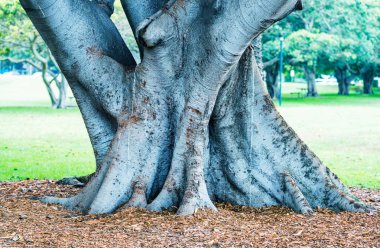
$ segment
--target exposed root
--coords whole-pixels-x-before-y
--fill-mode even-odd
[[[33,197],[30,199],[35,200],[37,200],[43,202],[43,203],[52,204],[59,204],[65,207],[65,205],[68,200],[67,200],[68,198],[49,197]]]
[[[153,202],[148,205],[147,209],[151,211],[158,212],[166,209],[171,210],[178,209],[176,214],[183,216],[195,214],[198,209],[211,209],[217,211],[208,194],[204,180],[203,183],[199,183],[196,187],[194,184],[193,186],[188,185],[187,189],[183,195],[181,200],[180,196],[182,195],[179,190],[171,185],[166,184],[160,193]]]
[[[166,209],[170,209],[175,208],[179,205],[180,199],[180,191],[176,186],[176,182],[169,177],[168,177],[163,188],[155,199],[149,204],[148,203],[147,209],[154,212],[159,212]]]
[[[284,198],[284,204],[298,212],[302,213],[303,214],[310,215],[314,213],[312,209],[307,200],[298,187],[296,183],[292,177],[287,173],[284,173],[284,183],[285,187]]]
[[[134,188],[134,192],[132,195],[132,196],[124,206],[124,208],[134,207],[141,208],[146,208],[147,206],[146,187],[146,185],[140,181],[138,182],[136,182],[133,188]]]
[[[57,184],[65,185],[69,185],[77,187],[84,187],[91,179],[95,174],[96,173],[92,173],[85,176],[75,177],[66,177],[61,179],[57,181]]]
[[[349,196],[348,190],[330,170],[324,166],[321,160],[310,150],[287,124],[276,108],[267,94],[255,62],[251,61],[252,53],[248,49],[229,81],[221,90],[213,116],[211,142],[213,146],[212,152],[211,165],[207,173],[212,199],[225,202],[256,207],[261,207],[271,205],[285,205],[300,213],[307,214],[312,214],[314,208],[322,207],[338,211],[352,211],[356,212],[371,211],[371,208]],[[253,91],[254,95],[248,96]],[[254,87],[250,84],[254,81]]]
[[[81,182],[75,177],[70,177],[68,178],[63,178],[58,181],[57,184],[64,185],[68,185],[76,187],[83,187],[85,184]]]
[[[77,180],[84,184],[87,184],[95,174],[96,173],[92,173],[90,174],[85,176],[77,177],[76,178]]]
[[[199,209],[210,209],[214,211],[218,211],[214,205],[211,201],[208,194],[203,196],[198,194],[196,196],[193,191],[186,191],[181,204],[177,212],[178,215],[185,216],[195,214],[198,210]]]
[[[376,210],[376,209],[371,206],[365,204],[355,199],[348,194],[337,188],[334,184],[330,183],[329,179],[326,184],[325,200],[327,204],[327,207],[336,211],[362,212],[372,212]]]

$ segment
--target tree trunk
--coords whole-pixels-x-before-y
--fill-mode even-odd
[[[303,67],[306,78],[307,84],[307,96],[310,97],[314,97],[318,96],[318,94],[316,89],[315,74],[316,76],[315,70],[314,68],[310,68],[308,65],[304,65]]]
[[[373,87],[373,83],[375,75],[375,70],[373,65],[367,65],[366,67],[365,65],[361,72],[363,80],[363,94],[374,94]]]
[[[110,8],[104,8],[104,2],[69,0],[62,1],[48,0],[23,0],[22,4],[51,50],[67,79],[76,97],[88,130],[95,152],[98,168],[96,173],[80,193],[68,198],[42,197],[43,202],[61,204],[68,209],[97,214],[113,212],[121,207],[141,207],[156,211],[173,208],[181,215],[193,214],[199,208],[215,209],[213,202],[224,202],[255,207],[284,205],[302,213],[311,214],[313,208],[324,207],[339,211],[369,211],[370,208],[355,200],[344,185],[322,163],[299,138],[279,114],[266,92],[251,44],[256,37],[274,22],[281,19],[300,6],[298,1],[284,0],[260,1],[254,2],[247,0],[230,1],[224,0],[206,1],[190,0],[169,1],[161,10],[156,1],[143,1],[139,4],[133,0],[125,0],[123,4],[130,22],[143,49],[142,63],[136,66],[132,56],[109,18]]]
[[[278,80],[277,80],[279,73],[279,63],[276,63],[272,65],[265,68],[266,76],[265,75],[266,86],[269,94],[271,98],[273,98],[278,95],[276,94],[277,90],[277,84]]]
[[[42,71],[41,72],[42,74],[42,78],[48,94],[49,96],[50,101],[53,108],[56,108],[58,101],[58,100],[55,94],[51,85],[53,80],[50,80],[46,77],[48,76],[47,73],[48,67],[47,63],[45,63],[41,62],[42,66],[41,67]]]
[[[59,83],[57,85],[59,90],[59,94],[57,103],[56,108],[59,109],[64,109],[68,106],[66,106],[67,92],[67,81],[63,75],[61,73],[61,78]]]
[[[346,67],[340,68],[342,67],[337,67],[335,68],[335,72],[334,74],[338,82],[338,89],[339,87],[338,95],[349,95],[349,89],[350,83],[352,79],[352,76],[350,76],[347,68]]]

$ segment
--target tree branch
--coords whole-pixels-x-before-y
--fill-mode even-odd
[[[103,9],[99,8],[98,2],[74,0],[57,1],[53,0],[19,0],[35,26],[46,43],[70,86],[76,99],[86,125],[94,151],[98,168],[102,163],[104,157],[115,134],[117,125],[117,119],[121,111],[129,101],[125,97],[130,97],[131,85],[128,81],[133,79],[128,77],[127,69],[135,68],[136,63],[117,29]]]
[[[97,0],[97,4],[100,5],[98,6],[104,9],[108,16],[111,16],[113,14],[114,10],[114,1],[116,0]]]
[[[47,44],[64,74],[66,78],[80,82],[97,103],[109,113],[116,118],[123,107],[125,94],[126,91],[130,91],[130,85],[125,83],[125,67],[134,67],[136,63],[116,28],[103,9],[99,8],[98,2],[71,0],[64,1],[38,0],[30,1],[20,0],[27,13]],[[61,54],[66,54],[63,59]],[[107,1],[109,4],[113,1]]]
[[[132,0],[121,0],[122,5],[132,29],[134,33],[135,33],[139,24],[145,19],[151,16],[161,9],[164,5],[167,0],[138,0],[140,1]]]
[[[266,62],[265,61],[263,66],[264,68],[265,69],[272,66],[278,62],[279,60],[279,58],[277,57],[274,58]]]
[[[0,61],[4,61],[7,60],[11,62],[12,63],[27,63],[31,62],[27,59],[19,59],[8,56],[1,56],[0,59]]]
[[[30,48],[33,54],[37,60],[44,64],[46,64],[48,63],[48,59],[44,57],[43,56],[38,50],[37,40],[37,36],[34,36],[30,41]]]
[[[30,47],[30,45],[29,44],[25,44],[20,42],[17,42],[13,41],[0,38],[0,42],[3,43],[7,43],[15,45],[19,47],[29,49]]]
[[[143,45],[139,41],[137,33],[137,29],[140,24],[145,19],[152,16],[164,6],[166,0],[138,0],[140,1],[132,0],[121,0],[122,6],[126,15],[134,35],[139,48],[141,60],[143,57]],[[169,1],[172,2],[174,1]]]
[[[348,69],[350,73],[357,75],[361,74],[360,73],[359,71],[352,69],[350,65],[348,65],[350,64],[346,62],[345,65],[346,63],[347,69]]]

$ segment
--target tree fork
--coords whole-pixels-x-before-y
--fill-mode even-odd
[[[164,2],[144,0],[140,2],[123,0],[123,6],[133,28],[142,52],[142,63],[136,66],[135,62],[109,17],[112,10],[113,1],[43,0],[21,1],[25,9],[51,50],[72,88],[77,99],[91,139],[97,160],[98,170],[81,192],[74,196],[62,199],[52,197],[42,198],[44,202],[61,204],[69,209],[89,213],[110,213],[121,207],[141,207],[156,211],[174,207],[181,216],[191,214],[202,208],[216,209],[212,201],[219,201],[257,207],[276,205],[285,205],[308,215],[315,207],[327,207],[335,210],[366,211],[370,208],[352,199],[347,190],[298,137],[279,114],[264,89],[262,79],[250,43],[271,25],[286,16],[295,9],[301,9],[301,2],[297,0],[250,1],[246,0],[231,1],[227,0],[204,1],[192,0],[169,1],[163,6]]]

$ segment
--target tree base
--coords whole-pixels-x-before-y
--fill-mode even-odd
[[[375,209],[360,202],[351,195],[348,190],[339,180],[309,149],[286,123],[276,109],[266,91],[249,48],[233,74],[221,90],[209,127],[209,139],[205,140],[203,151],[193,151],[185,156],[188,147],[182,145],[181,135],[176,142],[177,147],[167,146],[173,153],[159,163],[154,161],[154,154],[162,154],[163,143],[155,145],[153,150],[149,150],[150,155],[144,153],[130,162],[120,155],[142,149],[148,140],[155,141],[154,137],[149,135],[134,142],[133,148],[128,145],[128,138],[146,132],[141,130],[141,122],[128,119],[128,124],[121,127],[107,157],[108,163],[104,164],[79,195],[64,199],[47,197],[40,199],[44,202],[61,204],[69,210],[100,214],[113,212],[119,208],[132,207],[144,208],[153,211],[161,211],[165,209],[176,209],[179,215],[190,215],[203,208],[216,210],[213,201],[246,206],[259,207],[284,205],[302,214],[313,214],[314,208],[327,208],[337,211],[370,212]],[[205,166],[205,171],[199,171],[199,158]],[[198,158],[196,154],[204,154]],[[159,141],[163,137],[159,134]],[[192,171],[188,175],[185,171]],[[231,102],[225,103],[228,98]]]
[[[268,2],[243,0],[235,1],[169,1],[153,15],[141,17],[142,8],[136,18],[133,11],[127,15],[141,21],[135,32],[143,51],[143,62],[136,66],[132,56],[109,17],[110,9],[96,1],[23,1],[23,5],[67,76],[84,118],[97,160],[97,172],[79,194],[68,198],[41,198],[43,202],[60,204],[70,210],[93,214],[111,213],[122,207],[138,207],[156,211],[173,208],[181,215],[190,215],[203,208],[217,210],[212,202],[224,202],[239,205],[258,207],[284,205],[305,214],[311,214],[313,209],[319,207],[342,211],[364,212],[372,209],[351,197],[346,187],[322,163],[299,138],[277,111],[266,91],[250,43],[269,26],[302,6],[300,1],[277,0]],[[125,1],[126,8],[131,5],[130,1]]]

